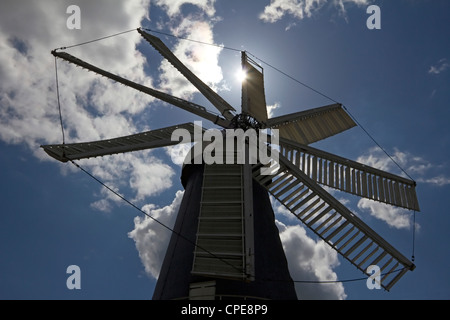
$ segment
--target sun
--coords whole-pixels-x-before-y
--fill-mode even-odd
[[[238,71],[237,69],[235,76],[237,80],[241,83],[245,81],[247,76],[246,72],[244,70],[240,69]]]

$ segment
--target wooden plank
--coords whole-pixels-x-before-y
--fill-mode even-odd
[[[395,203],[397,206],[401,206],[403,205],[402,200],[400,195],[400,191],[399,184],[396,182],[393,183],[394,189],[395,199]]]
[[[354,169],[353,168],[351,172],[352,174],[352,186],[351,191],[353,194],[357,194],[356,189],[356,170]]]
[[[347,192],[351,192],[351,171],[349,166],[347,166],[345,170],[345,191]]]
[[[281,200],[285,203],[289,203],[287,202],[290,201],[291,198],[299,194],[303,190],[305,186],[304,185],[300,185],[299,187],[298,183],[296,186],[295,184],[295,189],[284,198]]]
[[[317,162],[318,160],[316,156],[313,156],[312,159],[312,173],[311,178],[316,181],[317,181]]]
[[[373,199],[376,200],[380,200],[378,190],[377,176],[374,175],[372,180],[373,186]]]
[[[340,247],[338,249],[339,252],[343,252],[344,248],[352,242],[360,233],[360,231],[357,231]],[[347,237],[349,233],[350,234],[353,231],[355,227],[352,227],[345,236],[346,237],[341,237],[343,238]]]
[[[301,219],[305,222],[307,221],[313,216],[327,204],[324,202],[323,202],[313,210],[306,216]],[[320,198],[317,200],[320,201]],[[318,203],[317,201],[316,205]]]
[[[389,187],[390,193],[389,191],[390,197],[390,203],[394,205],[396,204],[395,194],[394,189],[393,182],[391,179],[389,182]]]
[[[368,196],[367,179],[367,175],[365,173],[361,173],[362,177],[362,196],[367,198]]]
[[[329,186],[333,187],[335,186],[334,179],[335,179],[334,168],[335,163],[330,161],[329,166]]]
[[[312,227],[312,225],[313,225],[322,219],[326,214],[332,210],[332,208],[333,207],[329,206],[321,212],[308,223],[307,222],[308,227]]]
[[[328,242],[335,236],[343,229],[348,225],[350,224],[350,221],[347,220],[338,227],[324,239],[326,240],[324,241]],[[336,223],[338,222],[337,220]]]
[[[299,213],[297,215],[298,218],[302,218],[303,220],[303,215],[304,215],[308,212],[319,203],[321,199],[319,198],[318,198],[314,201]]]
[[[362,195],[362,190],[361,175],[361,171],[357,171],[356,174],[357,183],[356,188],[356,194],[360,196]]]
[[[319,183],[323,183],[323,162],[322,158],[319,158],[318,161],[319,172],[317,173],[319,174],[318,181]]]
[[[348,258],[349,255],[351,254],[361,245],[368,239],[368,236],[366,235],[364,235],[361,239],[356,242],[351,248],[344,253],[343,254],[344,256]],[[355,257],[354,260],[355,260],[359,257]],[[361,253],[362,255],[362,252]]]
[[[414,181],[373,168],[314,148],[291,141],[280,138],[280,143],[292,146],[302,153],[305,158],[309,159],[309,163],[304,162],[301,166],[304,166],[303,172],[307,173],[309,177],[321,184],[360,196],[365,198],[382,202],[414,210],[418,209],[418,204],[417,197],[415,193],[415,185]],[[410,195],[412,201],[408,201],[405,189],[401,190],[403,185],[408,186],[413,189]],[[317,175],[314,175],[316,163],[311,163],[311,159],[317,159],[318,170]],[[397,190],[396,183],[399,186]]]
[[[369,248],[375,243],[373,242],[371,242],[363,249],[351,260],[353,264],[358,266],[359,268],[360,264],[356,264],[358,259],[365,253],[366,253]],[[363,263],[362,261],[361,266]]]
[[[385,202],[387,201],[385,195],[385,188],[383,178],[379,177],[377,179],[379,191],[379,200],[383,202]]]

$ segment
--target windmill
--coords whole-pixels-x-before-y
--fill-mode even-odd
[[[274,218],[269,193],[305,225],[358,269],[370,277],[368,266],[378,265],[381,273],[379,284],[389,291],[406,272],[414,270],[415,265],[322,187],[325,186],[368,199],[411,210],[419,211],[414,181],[311,147],[312,143],[333,136],[357,125],[339,103],[269,119],[266,107],[263,69],[243,51],[241,61],[246,78],[242,83],[242,107],[241,114],[188,69],[158,37],[137,28],[144,39],[177,69],[221,114],[216,114],[199,105],[139,84],[94,66],[67,53],[54,50],[52,55],[135,89],[210,121],[224,130],[234,129],[253,130],[269,129],[278,131],[278,147],[270,149],[271,163],[250,162],[248,158],[242,163],[206,163],[202,161],[184,165],[181,178],[185,192],[155,290],[154,299],[237,297],[273,299],[297,299]],[[122,137],[92,142],[41,146],[50,156],[62,162],[174,145],[180,143],[171,136],[177,130],[185,130],[196,140],[195,130],[206,131],[191,122]],[[252,147],[251,139],[246,139],[244,154]],[[269,167],[270,175],[262,172]],[[270,138],[265,145],[272,146]],[[238,151],[234,150],[234,161]]]

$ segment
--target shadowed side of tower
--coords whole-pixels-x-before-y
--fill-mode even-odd
[[[296,300],[297,298],[293,282],[290,276],[287,262],[276,225],[273,211],[267,191],[253,180],[254,244],[254,259],[255,281],[234,280],[211,276],[201,276],[192,274],[195,246],[197,236],[198,222],[202,192],[204,165],[187,165],[183,168],[182,181],[185,191],[174,228],[162,266],[152,300],[188,299],[192,288],[204,285],[210,286],[210,288],[217,299],[233,298],[287,300]]]

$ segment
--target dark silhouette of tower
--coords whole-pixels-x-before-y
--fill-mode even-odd
[[[195,288],[201,288],[204,283],[206,295],[200,294],[202,298],[209,298],[224,299],[228,298],[239,299],[273,299],[290,300],[297,299],[293,281],[290,276],[287,262],[274,219],[274,214],[267,191],[257,183],[253,182],[255,269],[255,281],[250,281],[226,279],[227,278],[198,276],[191,274],[193,263],[200,208],[204,169],[205,165],[197,165],[193,164],[184,166],[182,174],[182,181],[185,191],[178,214],[174,229],[162,266],[153,296],[155,300],[177,299],[188,298]]]

